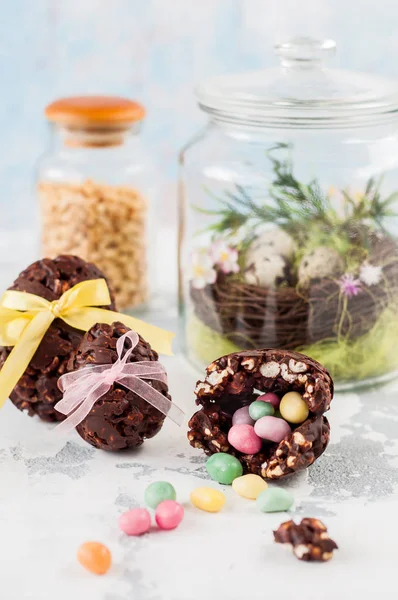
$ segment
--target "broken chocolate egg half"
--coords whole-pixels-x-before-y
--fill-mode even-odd
[[[255,473],[266,479],[276,480],[293,474],[310,466],[326,449],[330,435],[330,426],[324,414],[329,409],[333,394],[333,380],[323,366],[305,355],[295,352],[277,349],[263,349],[237,352],[222,357],[207,366],[205,379],[197,383],[195,390],[196,404],[202,406],[189,421],[188,440],[193,447],[200,448],[208,455],[220,452],[228,453],[239,458],[245,473]],[[299,392],[309,409],[308,419],[297,425],[291,424],[291,431],[279,444],[264,440],[260,451],[255,454],[245,454],[235,449],[228,441],[228,433],[232,426],[232,417],[236,410],[253,402],[259,393],[273,392],[280,397],[291,391]]]

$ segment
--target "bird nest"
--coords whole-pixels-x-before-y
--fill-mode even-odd
[[[341,339],[350,340],[355,339],[371,331],[379,317],[392,302],[396,301],[398,289],[398,270],[397,259],[393,258],[383,269],[383,277],[379,284],[369,287],[363,286],[358,294],[350,297],[342,295],[339,281],[328,278],[312,281],[308,287],[292,286],[282,286],[274,288],[266,288],[255,285],[250,285],[232,276],[227,276],[219,272],[215,283],[202,289],[189,288],[194,311],[199,320],[212,330],[225,337],[239,347],[250,348],[275,347],[290,349],[301,348],[321,341]]]

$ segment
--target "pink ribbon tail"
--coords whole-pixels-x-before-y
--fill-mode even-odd
[[[58,382],[58,386],[64,394],[63,398],[53,407],[59,412],[68,417],[56,427],[57,432],[66,433],[73,429],[87,417],[96,402],[109,391],[114,383],[118,383],[136,394],[173,421],[179,426],[183,423],[184,412],[160,392],[143,380],[146,379],[155,380],[167,384],[167,375],[164,367],[156,361],[143,361],[127,363],[128,359],[140,339],[135,332],[129,331],[118,339],[116,347],[118,358],[114,365],[89,365],[77,371],[63,375]],[[127,339],[131,340],[131,346],[124,352],[124,346]]]
[[[104,395],[108,392],[111,386],[101,381],[96,383],[90,392],[82,401],[82,397],[77,386],[74,391],[72,388],[69,393],[67,391],[62,400],[55,405],[57,411],[69,416],[65,420],[56,426],[57,432],[63,434],[69,433],[73,429],[86,418],[96,402]]]

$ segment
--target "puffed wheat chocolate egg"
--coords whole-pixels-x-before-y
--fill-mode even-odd
[[[190,418],[188,436],[190,444],[196,448],[201,448],[208,456],[220,452],[234,456],[241,462],[244,473],[253,473],[267,479],[278,479],[291,475],[308,467],[323,453],[329,441],[330,431],[329,423],[324,414],[329,409],[333,394],[333,380],[324,367],[307,356],[291,351],[276,349],[262,349],[232,353],[222,357],[209,365],[204,380],[197,383],[195,390],[196,402],[201,408]],[[263,416],[256,407],[265,400],[271,401],[274,407],[279,405],[280,411]]]

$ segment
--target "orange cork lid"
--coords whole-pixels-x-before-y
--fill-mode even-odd
[[[145,115],[145,110],[142,105],[129,99],[115,96],[90,96],[79,96],[62,98],[55,101],[48,105],[45,110],[45,115],[49,121],[72,127],[110,127],[128,125],[134,122],[141,121]]]

